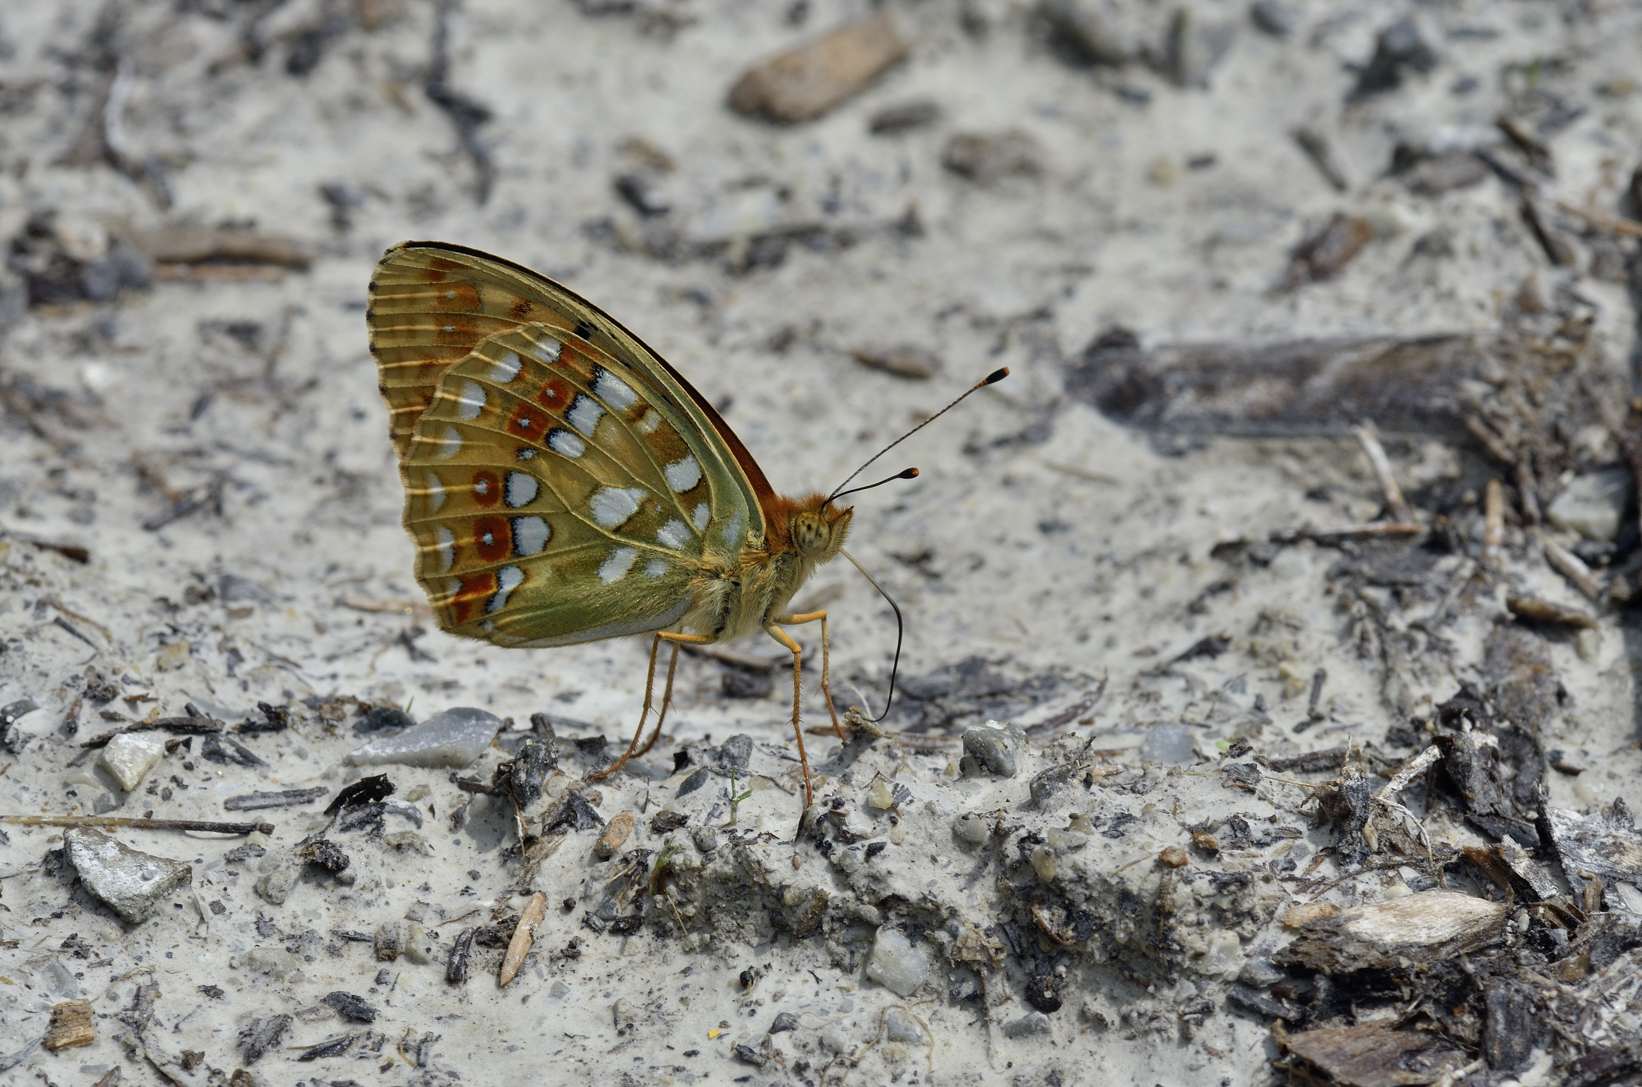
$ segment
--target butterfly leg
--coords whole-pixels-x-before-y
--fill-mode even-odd
[[[662,631],[653,637],[648,664],[643,706],[637,727],[626,751],[612,764],[587,776],[585,780],[590,783],[604,780],[618,771],[631,759],[647,752],[656,741],[670,701],[679,643],[698,644],[712,640],[707,636]],[[648,742],[640,749],[640,741],[644,733],[644,727],[653,704],[653,688],[659,648],[663,640],[672,643],[673,651],[664,688],[662,706],[655,729]]]
[[[808,761],[804,743],[800,719],[801,677],[802,648],[788,633],[772,622],[764,627],[770,636],[790,652],[793,660],[793,685],[792,724],[800,758],[804,790],[804,809],[808,809],[814,800]]]
[[[814,622],[820,622],[822,650],[821,688],[834,731],[841,740],[847,740],[848,736],[839,719],[830,690],[830,640],[827,610],[819,610],[810,612],[791,614],[777,617],[775,621],[783,624],[792,625]]]
[[[669,640],[671,651],[661,705],[657,720],[648,740],[634,753],[634,757],[641,757],[648,753],[658,740],[670,705],[681,643]],[[663,640],[659,635],[657,641]]]

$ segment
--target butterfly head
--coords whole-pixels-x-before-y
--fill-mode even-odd
[[[840,505],[817,494],[802,504],[793,517],[790,528],[791,537],[794,547],[806,558],[819,563],[830,560],[843,548],[853,516],[853,507]]]

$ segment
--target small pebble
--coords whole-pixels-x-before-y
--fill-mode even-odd
[[[1007,1038],[1018,1039],[1032,1036],[1045,1035],[1051,1033],[1051,1021],[1044,1012],[1032,1011],[1004,1025],[1003,1032]]]
[[[99,762],[115,779],[126,792],[134,791],[165,753],[165,739],[153,733],[123,733],[110,739],[103,749]]]
[[[703,854],[710,854],[718,848],[719,838],[717,829],[710,826],[700,826],[693,829],[691,833],[692,840],[697,850]]]
[[[991,836],[991,820],[977,813],[964,813],[955,819],[953,825],[953,834],[962,843],[977,847],[985,844]]]
[[[961,736],[964,754],[960,762],[960,772],[967,777],[987,775],[1008,778],[1014,776],[1018,768],[1018,758],[1026,745],[1025,735],[1018,727],[989,720],[984,726],[969,729]]]
[[[631,834],[636,824],[636,815],[630,811],[623,811],[613,817],[595,844],[594,853],[599,860],[608,860],[618,852]]]
[[[906,1009],[899,1007],[892,1007],[884,1013],[884,1024],[887,1041],[923,1046],[928,1044],[928,1037],[921,1023]]]
[[[1297,15],[1293,7],[1282,0],[1255,0],[1250,9],[1250,15],[1253,22],[1258,29],[1274,37],[1283,38],[1292,33],[1297,23]]]
[[[798,1028],[799,1022],[796,1016],[789,1012],[781,1012],[776,1015],[766,1033],[773,1034],[792,1031]]]
[[[1141,761],[1163,765],[1186,765],[1196,760],[1195,738],[1191,727],[1183,725],[1158,725],[1148,730],[1140,748]]]
[[[503,724],[497,716],[481,709],[461,707],[443,711],[408,729],[383,734],[348,753],[345,761],[351,765],[395,764],[421,767],[464,768],[477,760],[489,746]]]
[[[903,998],[909,997],[921,987],[929,974],[929,962],[926,954],[897,929],[885,926],[878,929],[866,968],[866,977],[883,985]]]
[[[957,133],[949,139],[942,153],[942,164],[950,171],[980,186],[992,186],[1012,178],[1036,177],[1044,172],[1043,150],[1036,138],[1024,130],[1014,128],[995,132]]]
[[[1189,858],[1185,850],[1177,846],[1169,846],[1160,851],[1158,859],[1161,864],[1170,868],[1180,868],[1186,866],[1189,862]]]
[[[373,938],[373,946],[375,957],[378,961],[394,961],[404,950],[404,933],[400,922],[384,922],[378,926]]]

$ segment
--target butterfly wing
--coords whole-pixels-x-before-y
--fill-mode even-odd
[[[416,419],[429,406],[441,374],[489,335],[528,323],[574,335],[625,363],[645,378],[658,396],[688,417],[693,427],[719,437],[727,472],[746,495],[753,538],[763,537],[762,510],[773,505],[776,495],[752,455],[718,412],[682,375],[621,323],[573,291],[521,265],[468,248],[435,242],[406,242],[389,250],[379,262],[370,286],[371,297],[367,315],[372,352],[378,363],[381,390],[390,404],[391,436],[402,455]]]
[[[552,282],[480,255],[421,247],[390,250],[374,279],[369,321],[406,490],[405,524],[417,543],[416,573],[446,630],[507,645],[556,645],[661,629],[677,624],[696,603],[692,585],[709,556],[734,556],[762,523],[756,492],[701,401],[631,334]]]

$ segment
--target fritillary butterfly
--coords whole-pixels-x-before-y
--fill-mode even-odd
[[[449,244],[415,242],[393,247],[381,259],[371,282],[367,322],[405,490],[404,524],[416,543],[415,573],[445,631],[511,647],[557,646],[633,634],[652,634],[643,710],[625,754],[589,780],[601,780],[655,744],[669,705],[679,645],[710,643],[762,630],[792,654],[792,719],[808,808],[813,796],[800,722],[801,647],[783,627],[818,622],[822,649],[821,689],[835,730],[844,737],[830,690],[828,612],[793,613],[787,603],[816,567],[842,553],[854,509],[837,503],[849,490],[791,498],[776,494],[754,459],[716,410],[673,367],[602,310],[549,279],[497,257]],[[656,726],[643,744],[661,643],[672,650]],[[1002,379],[1001,369],[968,390]]]

